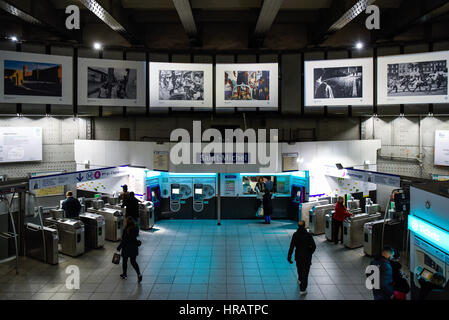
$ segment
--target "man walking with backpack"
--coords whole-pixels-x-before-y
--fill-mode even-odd
[[[305,228],[305,221],[300,221],[298,224],[298,229],[293,235],[290,246],[288,254],[288,260],[291,265],[294,262],[291,259],[294,249],[295,251],[295,259],[297,268],[298,276],[298,281],[300,285],[300,294],[303,295],[307,294],[308,277],[310,269],[312,262],[312,256],[316,248],[314,240],[312,236]]]

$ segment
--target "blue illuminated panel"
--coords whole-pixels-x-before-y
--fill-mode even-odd
[[[411,215],[408,218],[408,229],[423,239],[449,253],[449,233],[422,220]]]

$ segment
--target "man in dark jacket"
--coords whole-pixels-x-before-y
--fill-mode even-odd
[[[66,199],[62,204],[62,208],[65,212],[66,219],[67,218],[78,218],[81,209],[81,205],[78,199],[77,199],[73,197],[73,192],[69,190],[66,194]]]
[[[393,272],[392,267],[389,261],[392,255],[393,251],[390,247],[385,247],[380,255],[371,261],[371,265],[376,265],[379,269],[379,285],[380,285],[379,289],[373,289],[374,300],[390,300],[394,297],[393,280]]]
[[[130,192],[128,197],[124,200],[121,206],[121,208],[126,207],[126,211],[125,218],[129,216],[133,218],[135,222],[137,222],[139,217],[139,200],[135,198],[135,196],[134,192]]]
[[[314,240],[312,236],[305,228],[305,221],[300,221],[298,224],[298,229],[293,235],[290,246],[288,254],[288,259],[289,263],[293,263],[291,259],[294,249],[295,251],[295,259],[297,268],[298,276],[298,281],[300,285],[300,294],[307,294],[308,276],[309,272],[312,261],[312,255],[315,251],[316,247]]]

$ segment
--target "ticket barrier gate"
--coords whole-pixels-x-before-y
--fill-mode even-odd
[[[395,219],[382,219],[370,222],[369,222],[364,225],[364,241],[363,243],[364,253],[369,256],[375,256],[381,254],[382,248],[382,243],[386,246],[394,247],[394,249],[401,250],[403,245],[398,243],[395,239],[403,240],[404,228],[404,221]],[[383,241],[382,240],[382,230],[384,230]]]
[[[52,265],[58,264],[59,260],[58,251],[58,246],[59,238],[57,229],[39,225],[31,223],[27,223],[25,226],[25,248],[26,256],[39,260]],[[42,232],[45,232],[43,237]],[[45,241],[45,244],[42,242]]]
[[[92,208],[88,208],[86,212],[94,213],[98,214],[104,217],[105,223],[105,228],[106,230],[105,235],[105,239],[109,241],[117,241],[121,240],[124,226],[124,217],[121,210],[105,207],[98,210]]]
[[[350,248],[355,248],[362,247],[364,242],[364,225],[368,222],[374,221],[380,219],[381,215],[380,213],[372,214],[363,213],[361,214],[354,215],[346,219],[343,223],[343,243],[345,247]]]
[[[95,249],[103,247],[105,242],[105,219],[102,215],[86,212],[88,213],[83,213],[79,215],[79,219],[84,223],[85,229],[85,247]]]
[[[329,212],[335,208],[335,204],[327,204],[323,205],[315,206],[313,209],[309,210],[310,215],[309,220],[309,228],[310,232],[314,235],[317,235],[325,233],[325,217]]]
[[[325,236],[328,241],[332,241],[332,228],[333,226],[332,221],[332,217],[335,211],[336,210],[332,210],[331,212],[325,215]],[[347,210],[354,214],[360,213],[362,209],[358,208],[357,209]]]
[[[85,252],[85,230],[84,224],[82,221],[75,219],[55,219],[50,217],[45,219],[44,222],[47,226],[54,226],[58,229],[59,239],[59,252],[73,257],[81,255]]]
[[[317,206],[329,204],[329,201],[327,200],[319,200],[321,201],[317,201],[305,202],[301,204],[301,215],[300,220],[306,221],[305,222],[305,228],[310,228],[310,220],[309,222],[310,216],[310,210]]]
[[[139,204],[140,227],[141,230],[148,230],[152,229],[155,223],[155,219],[154,208],[153,203],[150,201],[146,201],[144,202]]]

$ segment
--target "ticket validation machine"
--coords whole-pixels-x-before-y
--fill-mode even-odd
[[[194,193],[193,206],[193,210],[198,213],[203,211],[204,207],[204,203],[203,186],[202,184],[195,184],[194,187]]]
[[[180,185],[178,184],[171,184],[170,206],[170,210],[173,212],[177,212],[180,211],[181,207],[181,202]]]

